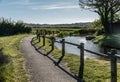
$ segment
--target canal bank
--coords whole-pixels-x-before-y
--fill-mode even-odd
[[[97,36],[94,40],[93,38],[93,42],[99,44],[100,46],[104,46],[117,49],[120,50],[120,34],[114,34],[110,35],[103,35]]]

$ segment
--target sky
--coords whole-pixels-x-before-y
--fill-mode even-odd
[[[0,17],[9,18],[7,19],[11,18],[11,19],[16,21],[20,20],[26,23],[33,23],[38,24],[36,23],[43,24],[63,24],[67,23],[68,24],[72,23],[87,22],[91,22],[99,18],[99,16],[95,13],[88,10],[81,9],[79,6],[79,0],[0,0]]]

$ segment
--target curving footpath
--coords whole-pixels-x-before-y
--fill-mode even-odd
[[[57,66],[55,66],[55,65],[48,57],[44,56],[37,52],[33,46],[32,47],[31,42],[32,36],[30,36],[23,38],[21,41],[20,45],[20,49],[23,54],[25,58],[25,65],[26,69],[30,76],[30,82],[80,82],[73,78],[62,70]]]

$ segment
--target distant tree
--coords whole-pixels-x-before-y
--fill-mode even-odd
[[[103,26],[106,34],[111,33],[110,24],[109,26],[110,22],[112,24],[113,23],[115,14],[119,12],[120,10],[120,0],[79,0],[79,4],[81,8],[88,9],[95,12],[99,15]]]

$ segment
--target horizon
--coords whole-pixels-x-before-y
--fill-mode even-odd
[[[10,0],[4,1],[6,0],[0,0],[0,11],[1,9],[0,17],[8,18],[12,18],[11,19],[16,21],[20,20],[26,23],[43,24],[67,24],[83,22],[92,22],[97,19],[100,17],[95,13],[88,10],[81,9],[79,6],[79,0],[62,0],[58,1],[54,0],[43,0],[45,1],[39,0]]]
[[[66,24],[73,24],[86,23],[93,23],[91,22],[77,22],[73,23],[56,23],[54,24],[50,23],[52,24],[46,23],[41,24],[43,23],[26,23],[29,24],[36,24],[47,25],[45,24],[49,25],[53,25]]]

